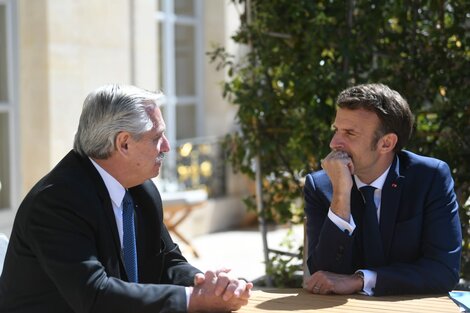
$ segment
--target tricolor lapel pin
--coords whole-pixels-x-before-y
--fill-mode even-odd
[[[391,187],[392,185],[392,188],[396,188],[397,186],[397,184],[396,183],[392,183]]]

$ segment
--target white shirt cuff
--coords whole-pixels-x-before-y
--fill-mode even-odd
[[[340,229],[344,232],[347,231],[351,236],[356,227],[356,225],[352,216],[351,214],[350,222],[349,223],[344,220],[332,212],[331,208],[330,207],[328,214],[329,219]]]
[[[185,287],[186,295],[186,305],[187,309],[189,309],[189,305],[191,293],[191,287]]]
[[[374,289],[376,284],[377,274],[375,271],[361,269],[357,271],[361,271],[364,275],[364,280],[363,293],[369,296],[373,296],[374,294],[373,288]]]

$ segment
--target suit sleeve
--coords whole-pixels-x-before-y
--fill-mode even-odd
[[[318,182],[322,179],[316,179],[319,175],[316,173],[307,175],[304,189],[305,203],[305,214],[307,218],[308,258],[307,262],[310,273],[313,273],[319,270],[323,270],[338,273],[349,273],[353,272],[352,263],[352,253],[354,236],[344,232],[333,223],[327,216],[330,204],[325,194],[328,188],[325,183]]]
[[[113,277],[108,276],[103,265],[99,260],[96,238],[98,235],[97,214],[102,208],[85,193],[78,197],[76,190],[65,184],[55,184],[49,186],[37,193],[31,201],[34,203],[28,217],[29,221],[28,226],[24,231],[36,258],[70,307],[76,312],[112,312],[116,313],[133,312],[186,312],[186,297],[184,287],[173,285],[141,284],[129,283]]]
[[[151,241],[157,238],[161,239],[162,244],[164,248],[162,252],[163,256],[163,260],[161,278],[157,279],[162,283],[172,284],[186,286],[192,286],[194,282],[194,274],[202,272],[189,264],[181,252],[177,244],[174,243],[164,223],[163,212],[164,210],[160,194],[154,183],[150,179],[133,191],[138,193],[139,200],[145,199],[142,203],[144,206],[142,210],[144,215],[142,216],[143,222],[147,228],[145,236],[147,236],[147,241]],[[151,270],[155,268],[154,264],[148,264],[147,269]],[[154,223],[158,224],[156,228]],[[160,232],[156,233],[157,229]]]
[[[169,283],[179,285],[188,286],[192,286],[194,283],[194,277],[196,273],[201,273],[201,271],[189,264],[182,254],[179,248],[173,241],[166,227],[163,224],[162,233],[162,238],[167,248],[165,253],[166,253],[164,268],[164,274],[162,278],[163,281]]]
[[[374,269],[377,273],[377,280],[374,294],[378,296],[390,294],[445,293],[453,289],[457,283],[459,278],[460,259],[462,239],[458,210],[458,205],[449,168],[445,163],[440,161],[434,171],[430,187],[426,192],[424,200],[423,217],[420,243],[417,260],[410,262],[398,262],[382,267]],[[403,227],[414,228],[413,219],[406,225],[397,225],[396,227]],[[413,197],[411,192],[404,197]],[[418,228],[413,231],[418,232]]]

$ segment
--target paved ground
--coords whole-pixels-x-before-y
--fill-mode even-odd
[[[235,230],[209,234],[196,237],[191,240],[193,245],[199,254],[199,258],[194,257],[184,244],[180,243],[181,250],[190,263],[197,267],[202,271],[224,267],[230,268],[235,275],[250,281],[256,280],[265,274],[265,268],[263,252],[262,238],[260,233],[256,228],[244,230]],[[289,229],[285,227],[274,229],[269,231],[268,236],[268,244],[271,249],[279,249],[286,250],[281,245],[282,241],[285,239]],[[291,235],[298,247],[303,241],[303,225],[293,226]]]

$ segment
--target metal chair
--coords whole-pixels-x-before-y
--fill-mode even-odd
[[[308,255],[308,240],[306,228],[307,228],[307,218],[305,215],[304,220],[304,238],[303,257],[303,279],[304,281],[309,277],[311,276],[307,263]]]

